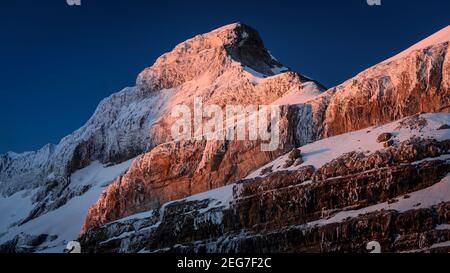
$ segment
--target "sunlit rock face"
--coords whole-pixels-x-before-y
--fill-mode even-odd
[[[450,112],[450,27],[447,27],[396,56],[368,69],[340,85],[328,91],[332,95],[326,111],[323,127],[323,137],[331,136],[377,124],[382,124],[421,112]]]
[[[264,44],[256,30],[243,24],[237,23],[222,27],[211,32],[202,35],[198,35],[178,45],[170,52],[159,57],[153,66],[144,70],[139,76],[137,81],[137,85],[141,90],[150,92],[156,90],[175,88],[189,81],[196,79],[206,73],[212,79],[219,77],[226,69],[233,65],[233,62],[238,62],[244,67],[250,68],[254,71],[263,75],[272,76],[288,69],[271,56],[268,51],[264,48]]]
[[[164,151],[161,147],[151,151],[159,145],[173,141],[170,129],[175,119],[170,116],[173,107],[180,104],[193,108],[194,98],[199,96],[204,107],[213,104],[223,108],[227,105],[269,105],[289,92],[304,93],[305,86],[315,91],[314,97],[325,90],[321,85],[281,65],[265,48],[257,31],[243,24],[231,24],[208,33],[194,37],[179,45],[172,51],[159,58],[154,65],[143,71],[138,77],[136,87],[130,87],[112,95],[101,102],[93,115],[83,127],[66,137],[57,145],[49,145],[38,151],[21,154],[10,153],[0,156],[0,192],[7,201],[14,194],[25,196],[27,201],[31,202],[30,208],[15,215],[13,223],[0,233],[11,234],[8,230],[27,230],[22,226],[52,211],[60,211],[76,197],[93,195],[94,182],[79,188],[72,180],[73,174],[100,162],[106,166],[111,166],[149,152],[156,158],[173,159],[157,153]],[[249,171],[273,158],[265,153],[257,153],[260,143],[246,144],[241,147],[236,143],[230,144],[230,153],[221,160],[215,153],[224,143],[201,143],[194,145],[209,152],[201,152],[202,166],[212,164],[217,170],[216,174],[206,180],[193,183],[191,192],[181,187],[175,194],[170,192],[176,188],[172,184],[165,190],[163,186],[160,191],[150,196],[157,198],[136,208],[146,208],[151,204],[158,204],[165,201],[222,185],[244,176]],[[174,162],[168,161],[150,180],[164,185],[164,173]],[[182,158],[178,165],[196,165],[195,156]],[[170,154],[182,154],[179,146],[164,145]],[[173,176],[170,181],[186,176],[182,171]],[[87,211],[81,211],[77,217],[85,218]],[[216,158],[216,163],[209,162],[209,156]],[[254,163],[248,162],[251,153],[254,158]],[[102,182],[104,187],[112,181]],[[128,208],[123,210],[129,212],[136,210]],[[253,150],[248,155],[243,150]],[[207,167],[203,167],[203,173],[207,173]],[[218,166],[219,162],[224,162],[222,166]],[[178,169],[170,170],[175,173]]]
[[[445,36],[438,33],[419,43],[428,47],[409,49],[396,57],[377,65],[363,72],[354,78],[322,94],[318,93],[310,99],[299,105],[296,112],[297,118],[288,118],[286,127],[291,129],[290,137],[284,140],[289,144],[278,152],[286,152],[296,144],[293,140],[297,140],[297,144],[304,144],[321,138],[337,135],[374,125],[382,124],[423,111],[438,112],[447,111],[450,100],[448,77],[449,58],[447,53],[448,43]],[[126,205],[116,198],[118,189],[134,192],[136,190],[127,188],[127,183],[136,183],[145,189],[149,184],[157,185],[163,181],[167,182],[156,170],[142,169],[151,175],[155,173],[155,177],[143,179],[136,174],[115,185],[116,189],[102,197],[89,213],[83,231],[90,227],[154,207],[183,194],[172,194],[170,183],[165,183],[162,190],[151,190],[138,198],[139,205],[132,204]],[[173,71],[178,64],[183,67],[184,61],[176,62],[182,53],[188,52],[189,60],[192,53],[197,58],[196,45],[207,45],[206,62],[214,64],[209,54],[213,45],[219,46],[224,54],[230,56],[230,51],[225,49],[230,43],[239,46],[245,46],[245,40],[252,36],[243,33],[250,33],[247,28],[239,25],[230,25],[202,36],[198,36],[180,45],[172,52],[165,55],[158,60],[153,68],[143,72],[139,77],[147,83],[151,83],[162,76],[154,74],[152,69],[163,66],[166,71]],[[219,162],[226,172],[212,172],[201,176],[193,175],[191,179],[181,179],[173,181],[180,182],[183,193],[187,195],[213,188],[235,181],[267,161],[269,158],[263,156],[264,160],[237,161],[225,156],[225,160]],[[255,149],[251,150],[236,146],[236,151],[242,158],[257,159],[261,157]],[[285,101],[284,97],[294,100],[291,96],[291,91],[283,88],[284,84],[277,82],[275,90],[281,88],[285,90],[274,103]],[[211,101],[225,103],[228,99],[221,96],[213,97],[217,94],[230,94],[230,92],[218,92],[211,97]],[[189,79],[197,74],[195,70],[186,75],[181,72],[177,74]],[[239,93],[240,101],[245,101],[246,93],[243,88]],[[256,45],[263,45],[256,34],[254,39],[250,39]],[[286,73],[270,78],[277,79],[291,74]],[[266,61],[262,67],[277,65]],[[169,86],[180,84],[175,78]],[[149,84],[141,87],[145,90],[152,89]],[[188,165],[192,163],[181,160],[181,165]],[[235,56],[228,59],[233,66]],[[253,71],[262,65],[253,65]],[[254,50],[250,52],[265,52],[265,50]],[[437,44],[427,44],[427,41],[437,42]],[[228,82],[236,82],[232,76]],[[155,194],[167,190],[166,194]],[[442,40],[433,39],[438,35]],[[208,159],[213,160],[213,154]]]
[[[293,156],[299,158],[298,153],[291,152],[274,160],[262,168],[272,167],[270,172],[264,173],[257,172],[238,183],[165,204],[147,212],[135,215],[91,229],[79,238],[86,252],[165,252],[188,253],[256,253],[291,252],[367,252],[367,243],[374,240],[381,244],[383,252],[444,252],[450,250],[450,212],[450,129],[439,129],[450,122],[450,114],[439,113],[413,116],[397,122],[318,141],[298,148],[304,162],[297,165],[285,165]],[[392,146],[386,148],[378,137],[385,133],[391,133]],[[335,146],[334,152],[326,149]]]
[[[280,126],[280,143],[275,151],[261,151],[262,141],[182,141],[159,145],[150,152],[145,154],[135,161],[127,173],[120,177],[108,187],[94,206],[89,210],[83,231],[120,218],[140,212],[156,208],[164,203],[227,185],[245,177],[250,172],[256,168],[291,150],[300,144],[309,142],[308,140],[299,138],[296,134],[297,129],[292,121],[298,121],[298,108],[285,106],[282,111]]]
[[[445,133],[450,123],[447,116],[412,116],[421,112],[449,112],[449,48],[450,28],[446,28],[396,56],[367,70],[338,86],[327,90],[319,83],[285,67],[268,52],[256,30],[238,22],[187,40],[156,60],[155,64],[140,73],[134,87],[126,88],[102,101],[93,115],[83,127],[66,137],[57,145],[49,145],[36,152],[20,154],[10,153],[0,156],[0,200],[26,200],[29,207],[11,216],[5,230],[0,230],[0,251],[44,251],[60,247],[67,238],[77,236],[82,229],[82,240],[89,251],[195,251],[287,251],[358,251],[368,236],[358,221],[372,221],[368,225],[382,232],[369,234],[384,240],[393,240],[382,236],[389,232],[402,234],[404,247],[391,246],[390,250],[414,249],[417,243],[416,236],[431,236],[430,244],[445,239],[445,231],[434,231],[434,225],[424,225],[423,215],[441,215],[447,206],[435,204],[420,207],[420,212],[374,212],[373,218],[358,218],[345,223],[323,222],[308,233],[302,228],[292,227],[326,219],[335,213],[391,202],[398,197],[437,186],[448,171],[446,155],[447,138],[435,138]],[[176,119],[170,115],[173,107],[183,104],[193,109],[195,96],[200,98],[203,106],[217,105],[222,109],[229,105],[281,105],[280,144],[277,149],[267,152],[261,150],[261,141],[172,141],[171,128]],[[62,222],[61,218],[48,219],[48,212],[62,215],[75,204],[82,208],[65,221],[76,220],[76,231],[52,230],[51,234],[34,234],[31,227],[43,219],[47,222]],[[415,133],[406,139],[396,135],[397,128],[388,127],[384,132],[370,127],[364,135],[334,143],[336,136],[375,125],[379,126],[412,115],[397,127],[407,126]],[[216,203],[203,196],[215,191],[222,193],[225,188],[232,196]],[[414,227],[425,226],[423,233],[400,232],[408,225],[404,217],[414,217]],[[377,218],[387,222],[395,216],[397,229],[375,227]],[[338,241],[333,232],[339,228],[341,238],[355,238],[355,244]],[[445,217],[431,220],[436,226],[445,224]],[[428,157],[437,159],[430,163],[413,161]],[[141,211],[146,215],[136,222],[134,216]],[[119,218],[132,217],[123,223]],[[327,137],[332,142],[319,142]],[[84,176],[79,183],[80,171]]]
[[[193,38],[179,45],[171,52],[160,57],[151,68],[146,69],[139,75],[137,85],[141,92],[147,94],[161,88],[177,90],[170,102],[171,106],[183,103],[193,108],[193,97],[200,97],[204,106],[215,104],[223,108],[228,105],[269,105],[291,91],[301,95],[308,92],[309,100],[319,95],[325,90],[321,85],[282,66],[265,48],[257,32],[250,27],[240,24],[232,24]],[[162,144],[138,159],[130,171],[110,186],[89,212],[83,230],[125,216],[158,206],[165,202],[232,183],[246,176],[249,172],[299,144],[303,144],[313,140],[314,134],[310,122],[300,122],[299,117],[309,118],[312,112],[311,106],[285,106],[280,124],[280,145],[274,152],[262,152],[259,141],[205,141]],[[154,125],[151,130],[153,136],[170,143],[170,128],[175,119],[166,112]],[[297,124],[302,124],[303,128],[297,128]],[[314,94],[308,91],[315,90]]]

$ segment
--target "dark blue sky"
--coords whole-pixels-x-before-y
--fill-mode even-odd
[[[450,0],[383,0],[380,7],[369,7],[364,0],[253,1],[249,0],[206,1],[102,0],[82,0],[82,7],[69,7],[64,0],[2,0],[0,6],[0,154],[11,150],[19,152],[36,149],[47,143],[58,143],[61,138],[81,126],[90,116],[101,99],[127,86],[134,85],[136,75],[144,68],[151,65],[158,56],[170,50],[178,43],[197,34],[209,31],[222,25],[234,22],[244,22],[256,28],[264,39],[267,48],[285,65],[316,79],[329,87],[340,83],[366,68],[381,61],[406,48],[421,39],[450,24]]]

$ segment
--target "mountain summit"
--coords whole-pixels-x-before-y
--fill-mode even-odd
[[[137,82],[137,86],[144,90],[155,90],[168,89],[177,87],[186,82],[192,80],[206,72],[217,76],[233,62],[240,63],[243,67],[248,68],[265,76],[272,76],[288,70],[272,56],[266,48],[260,36],[256,30],[244,24],[238,23],[234,23],[217,29],[205,34],[198,35],[178,45],[170,52],[163,55],[157,59],[153,66],[144,70],[139,76]]]

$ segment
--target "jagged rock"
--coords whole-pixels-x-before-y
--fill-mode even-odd
[[[441,126],[436,130],[446,130],[450,129],[450,125],[446,124],[445,124]]]
[[[324,111],[323,136],[332,136],[369,127],[373,125],[383,124],[422,112],[450,112],[450,59],[449,48],[450,26],[436,33],[395,57],[372,67],[362,72],[353,78],[348,80],[342,84],[327,91],[330,95],[328,106]]]
[[[288,154],[288,160],[287,158],[285,165],[284,164],[283,168],[288,168],[295,164],[297,166],[303,163],[303,161],[301,155],[301,151],[295,148]]]
[[[54,241],[56,238],[56,236],[50,236],[46,234],[37,235],[19,234],[12,240],[0,245],[0,253],[32,253],[38,246],[47,241]]]
[[[268,167],[264,169],[263,169],[261,173],[264,175],[268,174],[273,172],[273,167],[271,166],[269,167]]]
[[[389,140],[383,143],[383,145],[385,148],[390,147],[394,145],[395,141],[391,139],[389,139]]]
[[[294,165],[294,166],[298,166],[304,163],[303,159],[301,158],[299,158],[295,160]]]
[[[36,205],[26,218],[30,220],[60,207],[77,195],[70,192],[71,181],[66,180],[76,171],[88,166],[97,160],[105,164],[116,164],[150,151],[161,144],[173,141],[170,128],[175,121],[170,112],[175,105],[183,104],[192,107],[195,97],[200,97],[204,107],[213,104],[223,107],[227,105],[269,105],[289,91],[295,89],[302,93],[304,88],[303,84],[308,83],[320,92],[325,90],[320,84],[284,67],[266,49],[257,31],[246,25],[237,23],[226,26],[205,34],[194,37],[178,45],[170,52],[157,59],[154,64],[138,75],[135,87],[127,88],[103,100],[97,108],[94,114],[84,126],[65,138],[57,145],[49,145],[36,152],[20,154],[9,153],[0,157],[0,194],[9,196],[19,191],[43,188],[34,198]],[[253,166],[246,166],[245,162],[239,165],[234,162],[228,162],[231,166],[219,171],[217,176],[222,175],[222,180],[230,181],[251,170]],[[218,151],[213,156],[213,169],[218,168],[227,155]],[[268,155],[255,156],[255,165],[266,163],[272,158]],[[204,184],[193,190],[206,189],[217,186]],[[309,131],[302,141],[311,141],[313,133]],[[251,155],[243,155],[236,161],[239,162]],[[178,168],[181,177],[186,170]],[[180,197],[181,189],[173,197]],[[171,199],[170,194],[161,200]],[[59,185],[55,187],[49,182],[54,182]],[[243,145],[242,152],[248,149]],[[188,189],[184,194],[191,194]],[[176,145],[172,149],[178,149]]]
[[[298,149],[293,149],[289,154],[288,158],[292,160],[295,160],[301,158],[301,151]]]
[[[377,142],[380,143],[386,142],[390,140],[392,138],[392,134],[390,133],[384,133],[380,135],[379,135],[377,139]]]

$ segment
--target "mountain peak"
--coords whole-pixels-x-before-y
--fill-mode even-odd
[[[245,24],[237,22],[220,27],[206,33],[197,35],[176,46],[176,48],[185,46],[185,44],[189,44],[203,38],[207,41],[203,46],[219,47],[222,46],[242,46],[246,43],[251,42],[256,45],[260,47],[264,47],[263,42],[257,30]]]
[[[142,91],[152,91],[177,87],[185,82],[190,81],[206,73],[216,77],[231,67],[230,64],[234,62],[240,63],[241,65],[266,76],[272,76],[282,71],[288,70],[272,56],[266,48],[258,32],[253,28],[247,25],[240,23],[233,23],[216,29],[204,34],[198,35],[179,44],[171,51],[158,58],[152,67],[146,69],[138,76],[137,85]]]
[[[202,35],[214,34],[237,33],[242,32],[246,29],[249,29],[253,31],[257,31],[256,30],[249,26],[245,24],[239,22],[235,22],[227,25],[222,26],[213,30],[208,33]]]

